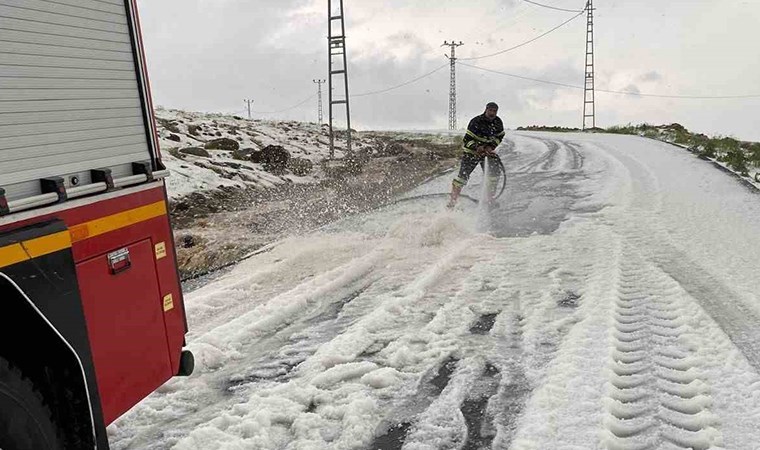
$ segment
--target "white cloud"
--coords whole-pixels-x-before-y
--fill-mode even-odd
[[[166,0],[141,3],[146,46],[156,102],[170,107],[233,112],[243,110],[242,98],[255,98],[255,109],[271,111],[295,104],[317,91],[311,80],[326,77],[326,2],[322,0],[282,0],[275,2],[259,0]],[[596,3],[596,38],[597,87],[619,90],[634,86],[643,93],[687,95],[719,95],[760,94],[760,58],[756,58],[754,28],[760,21],[760,4],[753,2],[678,2],[610,0]],[[568,19],[571,14],[540,8],[518,0],[386,0],[350,0],[346,5],[350,83],[353,93],[379,90],[411,79],[446,63],[443,40],[465,41],[457,56],[468,57],[493,53],[528,40]],[[760,140],[760,99],[708,101],[649,99],[597,93],[597,123],[602,126],[631,122],[679,122],[694,130]],[[458,76],[460,123],[480,112],[485,101],[497,99],[512,126],[539,123],[580,126],[582,91],[506,78],[459,67]],[[441,128],[446,125],[448,102],[448,68],[424,80],[383,95],[354,99],[352,122],[363,128],[418,127]],[[575,85],[583,85],[585,21],[581,18],[522,49],[474,62],[496,70]],[[314,101],[281,116],[311,121],[316,114]],[[573,9],[583,7],[583,0],[544,0],[549,4]]]

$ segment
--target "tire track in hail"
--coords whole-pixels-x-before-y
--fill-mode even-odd
[[[560,146],[556,141],[545,139],[531,137],[529,138],[538,140],[548,148],[548,150],[534,160],[529,163],[524,165],[516,170],[519,172],[536,172],[539,166],[544,170],[548,170],[557,154],[559,150]]]
[[[611,354],[609,387],[607,395],[604,444],[608,450],[647,450],[665,447],[705,450],[720,442],[717,420],[710,411],[711,400],[710,387],[700,376],[699,361],[683,343],[683,338],[688,332],[688,323],[684,318],[688,305],[681,300],[683,291],[678,284],[658,268],[640,257],[628,243],[625,248],[617,290],[613,329],[614,347]]]
[[[756,370],[760,373],[760,336],[754,330],[760,319],[755,311],[748,307],[737,292],[723,280],[695,261],[670,238],[670,233],[660,218],[663,213],[663,194],[659,181],[651,170],[639,161],[626,157],[625,164],[636,166],[638,175],[645,177],[644,180],[635,180],[640,194],[633,200],[625,217],[619,218],[628,238],[642,249],[648,249],[649,259],[680,284],[684,290],[694,297],[698,304],[723,330]]]
[[[576,143],[562,141],[572,161],[571,170],[581,170],[584,165],[584,157],[580,149],[580,145]]]

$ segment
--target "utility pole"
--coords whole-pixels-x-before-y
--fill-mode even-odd
[[[326,80],[316,79],[312,81],[317,84],[318,84],[318,123],[320,126],[323,122],[323,115],[322,92],[322,84],[326,82]]]
[[[587,21],[585,72],[584,99],[583,131],[589,128],[589,122],[591,128],[595,128],[595,101],[594,78],[594,53],[593,30],[593,0],[588,0],[586,7],[588,16]]]
[[[244,99],[244,101],[247,105],[248,113],[248,119],[251,120],[251,107],[254,102],[254,100],[246,99]]]
[[[450,88],[449,105],[449,130],[457,130],[456,91],[456,47],[464,45],[460,40],[459,44],[452,40],[452,42],[445,41],[442,46],[449,46],[451,49],[451,55],[445,55],[449,58],[451,65]]]
[[[339,0],[339,10],[333,13],[333,0],[328,0],[328,57],[329,65],[328,72],[329,74],[328,81],[330,140],[330,159],[334,158],[335,139],[334,126],[334,112],[333,107],[336,105],[345,105],[347,128],[347,134],[346,155],[352,154],[351,141],[351,129],[347,64],[346,45],[345,26],[343,0]],[[338,77],[338,84],[342,78],[344,89],[344,94],[342,98],[334,99],[333,95],[334,85],[334,77]],[[339,21],[339,25],[332,26],[335,21]],[[337,63],[333,59],[337,57],[340,57]]]

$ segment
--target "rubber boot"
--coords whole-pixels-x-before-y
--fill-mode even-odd
[[[461,192],[462,188],[463,187],[456,184],[452,184],[452,190],[450,195],[450,199],[447,205],[448,209],[454,208],[457,202]]]

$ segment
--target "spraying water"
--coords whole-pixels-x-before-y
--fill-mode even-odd
[[[491,158],[484,157],[483,176],[479,198],[477,220],[477,230],[480,232],[487,232],[489,228],[490,220],[489,208],[490,198],[489,174],[490,168],[489,166]]]

